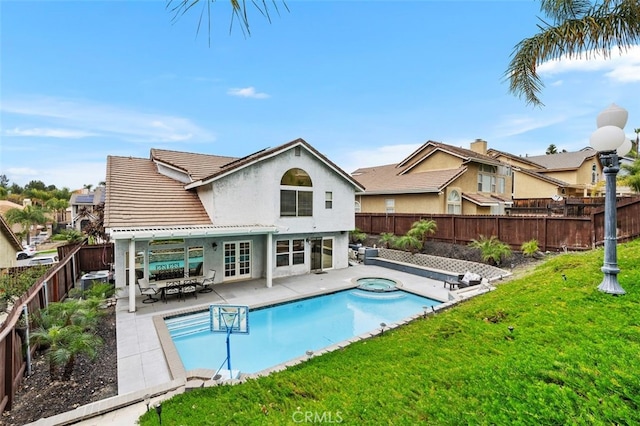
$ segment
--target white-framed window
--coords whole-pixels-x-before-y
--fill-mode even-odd
[[[360,213],[361,211],[361,203],[359,201],[355,201],[355,213]]]
[[[276,266],[279,267],[301,264],[305,263],[305,239],[293,239],[291,240],[280,240],[276,241]]]
[[[461,214],[461,197],[459,191],[455,190],[451,190],[448,195],[447,202],[447,214]]]
[[[325,193],[325,208],[328,209],[332,209],[333,205],[333,197],[332,192],[328,191],[326,192]]]
[[[386,213],[395,213],[395,199],[385,199],[385,209]]]
[[[293,168],[284,173],[281,179],[280,204],[280,212],[281,216],[313,216],[313,191],[302,189],[312,187],[312,182],[310,177],[304,170],[297,168]]]
[[[504,193],[506,189],[505,180],[504,176],[511,176],[511,168],[508,166],[497,166],[485,164],[479,164],[478,169],[477,192]]]

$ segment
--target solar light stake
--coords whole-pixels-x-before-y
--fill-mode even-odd
[[[386,323],[382,322],[383,323],[380,323],[381,330],[381,334],[385,333],[384,332],[384,328],[386,327]]]
[[[144,401],[146,405],[147,411],[148,412],[150,408],[150,394],[146,394],[144,397]]]
[[[162,425],[161,412],[162,414],[162,406],[160,402],[156,404],[155,409],[159,419],[159,424]]]

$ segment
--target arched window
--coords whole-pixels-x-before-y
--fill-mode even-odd
[[[304,170],[297,168],[292,168],[283,174],[281,181],[281,198],[280,202],[281,216],[312,216],[313,210],[313,191],[309,190],[303,190],[302,188],[312,188],[312,181],[309,175]]]
[[[461,214],[461,199],[460,192],[454,189],[449,192],[447,200],[447,214]]]
[[[280,184],[287,186],[295,186],[312,187],[312,182],[310,177],[304,170],[297,168],[292,168],[287,171],[282,177]]]

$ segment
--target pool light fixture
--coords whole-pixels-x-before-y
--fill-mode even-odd
[[[604,274],[603,282],[597,287],[600,291],[615,295],[621,295],[626,293],[617,280],[617,275],[620,271],[617,264],[617,235],[616,176],[619,170],[619,157],[628,153],[625,134],[623,129],[628,119],[628,111],[612,103],[612,105],[600,113],[597,117],[597,129],[590,137],[590,146],[598,151],[600,160],[603,166],[603,172],[605,176],[604,243],[604,263],[601,269]]]

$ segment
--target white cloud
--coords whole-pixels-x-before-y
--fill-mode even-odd
[[[623,83],[636,82],[640,81],[640,45],[635,45],[626,50],[621,51],[616,47],[612,48],[607,57],[593,51],[590,51],[575,58],[570,58],[565,55],[560,59],[548,61],[541,64],[538,68],[538,72],[542,75],[546,75],[550,76],[563,73],[572,72],[586,72],[605,71],[605,76],[615,81]]]
[[[232,88],[228,90],[227,94],[234,96],[249,98],[262,99],[269,98],[269,94],[256,92],[254,87],[247,87],[245,88]]]
[[[509,115],[501,118],[501,119],[494,127],[495,137],[509,137],[525,133],[534,130],[551,126],[567,120],[567,117],[561,114],[556,114],[547,117],[535,118],[531,115]]]
[[[3,113],[29,117],[32,121],[38,117],[53,127],[42,126],[30,130],[33,134],[28,136],[40,136],[76,138],[99,135],[135,142],[148,142],[152,143],[194,141],[210,141],[214,139],[213,135],[187,118],[145,112],[84,100],[74,100],[40,96],[5,99],[0,107]],[[65,129],[59,133],[52,131],[60,128]],[[62,133],[67,131],[68,137]]]
[[[39,137],[62,138],[78,139],[91,136],[95,136],[98,134],[80,130],[67,129],[45,128],[32,128],[24,129],[15,127],[15,128],[6,130],[2,133],[7,136],[28,137]]]

